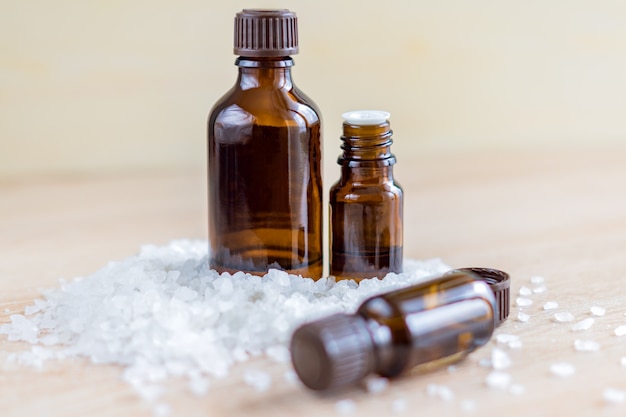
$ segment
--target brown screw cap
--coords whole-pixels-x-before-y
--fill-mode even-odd
[[[284,9],[245,9],[235,15],[234,36],[234,55],[250,57],[283,57],[298,53],[298,37],[297,18],[294,12]]]
[[[372,371],[375,365],[373,342],[367,328],[364,318],[357,315],[336,314],[323,319],[302,325],[293,334],[290,347],[293,366],[296,373],[305,386],[313,390],[321,391],[353,384],[359,381]]]

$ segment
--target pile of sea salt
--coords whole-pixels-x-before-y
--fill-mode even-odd
[[[12,359],[22,364],[41,366],[45,360],[84,357],[94,363],[117,364],[124,367],[123,377],[146,400],[156,400],[163,391],[163,383],[172,377],[186,378],[192,391],[198,394],[206,393],[212,378],[222,378],[228,375],[232,366],[251,357],[265,355],[278,361],[288,360],[287,343],[292,331],[300,324],[333,313],[343,311],[352,312],[365,297],[415,283],[429,276],[444,272],[450,268],[438,260],[405,262],[403,274],[388,274],[383,280],[373,279],[364,280],[358,285],[353,281],[341,281],[325,278],[315,281],[275,270],[262,277],[241,273],[220,275],[207,266],[207,241],[180,240],[163,247],[144,246],[138,255],[110,264],[86,277],[63,283],[60,288],[47,291],[21,314],[11,315],[11,323],[0,326],[0,334],[7,334],[10,341],[24,341],[34,344],[29,351],[13,355]]]

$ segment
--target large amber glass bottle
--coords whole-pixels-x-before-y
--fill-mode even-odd
[[[208,167],[210,266],[220,272],[242,271],[262,275],[272,267],[315,279],[322,276],[322,184],[321,161],[321,115],[314,103],[295,86],[291,76],[292,55],[298,52],[296,15],[288,10],[244,10],[235,17],[235,52],[239,75],[233,88],[214,105],[208,119]]]
[[[342,143],[343,155],[339,157],[338,162],[341,166],[341,178],[330,190],[330,219],[331,227],[330,274],[339,279],[383,278],[389,272],[401,273],[403,254],[403,190],[395,181],[393,175],[393,166],[396,162],[395,156],[391,153],[392,133],[388,119],[390,113],[379,111],[355,111],[344,114]]]

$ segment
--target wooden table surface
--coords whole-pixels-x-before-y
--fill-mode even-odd
[[[626,367],[619,361],[626,356],[626,337],[615,336],[614,329],[626,322],[626,150],[545,151],[426,155],[408,160],[401,158],[395,173],[405,189],[405,257],[414,259],[441,258],[452,267],[489,265],[511,273],[513,301],[522,286],[532,287],[531,276],[544,276],[548,291],[530,296],[534,303],[523,310],[531,316],[526,324],[515,319],[520,308],[512,304],[511,318],[495,332],[519,335],[523,349],[505,350],[510,354],[512,383],[525,388],[521,394],[486,387],[485,380],[490,371],[477,363],[490,356],[496,344],[495,339],[457,365],[454,372],[445,368],[393,381],[385,391],[373,396],[358,388],[323,397],[280,381],[287,367],[261,359],[256,364],[271,373],[275,380],[270,390],[261,394],[242,382],[243,365],[236,366],[227,379],[215,382],[206,396],[195,397],[181,381],[170,381],[164,400],[171,405],[172,416],[218,416],[337,415],[336,402],[348,398],[355,402],[355,415],[488,416],[553,416],[557,415],[624,416],[626,404],[608,404],[602,396],[607,387],[626,391]],[[95,177],[54,177],[0,182],[0,322],[8,322],[10,314],[20,313],[39,293],[39,288],[58,287],[58,280],[92,273],[108,262],[135,254],[143,243],[164,244],[178,238],[206,239],[205,178],[203,172],[164,172]],[[0,416],[152,416],[152,410],[120,379],[121,367],[96,365],[76,360],[49,363],[40,371],[5,362],[9,354],[29,347],[23,343],[8,343],[5,336],[0,336]],[[570,323],[555,323],[554,311],[570,311],[579,321],[590,316],[590,306],[603,306],[607,312],[588,330],[573,333]],[[550,374],[550,365],[563,360],[576,366],[576,374],[562,379]],[[449,402],[428,394],[429,384],[446,385],[455,395]],[[597,341],[601,348],[596,352],[579,352],[574,349],[575,339]],[[406,400],[406,411],[392,412],[393,400]],[[547,301],[558,301],[560,309],[546,311],[543,307]]]

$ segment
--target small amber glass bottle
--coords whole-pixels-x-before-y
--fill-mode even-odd
[[[330,274],[339,280],[344,279],[382,278],[389,272],[401,273],[403,257],[403,190],[394,180],[393,169],[396,159],[389,149],[392,143],[392,133],[388,119],[389,113],[381,111],[352,111],[344,114],[342,145],[343,153],[337,161],[341,166],[341,179],[330,189]]]
[[[295,86],[291,75],[292,55],[298,52],[297,22],[295,13],[285,10],[264,10],[248,9],[236,14],[234,48],[239,75],[234,87],[216,103],[210,113],[208,123],[208,165],[210,266],[220,272],[244,271],[262,276],[270,267],[316,279],[322,276],[322,183],[321,160],[321,115],[315,104]]]
[[[477,348],[487,343],[496,326],[508,317],[509,277],[505,272],[492,269],[475,268],[453,271],[425,282],[370,298],[363,302],[354,314],[337,314],[300,326],[293,334],[290,347],[293,366],[304,385],[314,390],[330,390],[357,383],[370,373],[392,378],[420,365],[431,367],[461,359]]]

